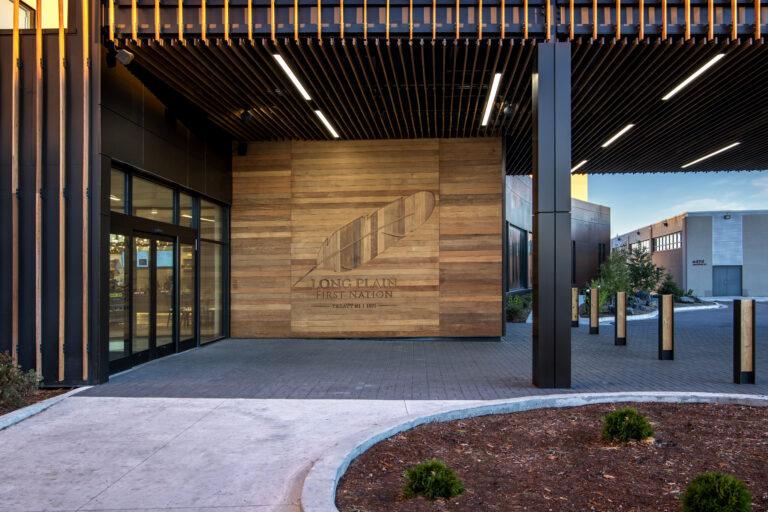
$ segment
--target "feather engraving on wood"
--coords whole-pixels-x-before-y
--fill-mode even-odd
[[[435,210],[435,195],[429,191],[420,191],[408,196],[403,196],[368,214],[358,217],[330,234],[323,242],[318,252],[315,266],[296,283],[300,282],[315,269],[320,269],[343,272],[357,268],[374,259],[427,221]]]

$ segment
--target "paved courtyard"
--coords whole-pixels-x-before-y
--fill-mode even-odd
[[[0,512],[140,511],[145,512],[299,512],[302,483],[313,463],[331,448],[363,431],[375,430],[433,412],[481,404],[483,400],[554,392],[530,387],[530,326],[514,325],[504,342],[368,341],[276,341],[230,340],[153,362],[113,378],[109,384],[88,389],[0,433],[0,508]],[[730,385],[731,346],[730,309],[678,314],[676,362],[656,361],[656,321],[631,322],[629,346],[614,347],[612,326],[603,326],[600,336],[586,335],[586,326],[574,331],[574,392],[622,390],[696,390],[768,394],[768,303],[758,306],[758,386]]]
[[[226,340],[198,350],[155,361],[111,379],[110,383],[90,389],[79,396],[329,399],[422,400],[487,400],[558,391],[539,390],[531,387],[531,326],[527,324],[509,324],[505,341],[357,340]],[[589,335],[586,325],[573,330],[573,392],[642,390],[746,392],[768,394],[768,303],[759,303],[757,307],[758,341],[758,386],[732,385],[732,308],[677,313],[676,320],[676,361],[657,361],[657,319],[628,322],[629,339],[627,347],[615,347],[613,325],[602,325],[600,335]]]

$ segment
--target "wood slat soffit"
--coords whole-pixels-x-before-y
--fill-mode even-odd
[[[320,140],[332,137],[312,111],[321,110],[343,139],[384,139],[450,137],[505,136],[507,169],[510,174],[531,173],[530,86],[537,42],[505,39],[392,39],[288,39],[273,41],[266,38],[250,41],[246,39],[179,42],[123,40],[118,45],[135,54],[135,64],[146,69],[207,114],[210,120],[237,140]],[[731,143],[741,142],[738,148],[685,169],[691,171],[768,169],[768,101],[768,54],[763,40],[747,41],[689,40],[645,41],[576,39],[572,45],[572,104],[573,162],[588,161],[577,173],[680,172],[682,165]],[[660,99],[694,71],[721,52],[725,58],[668,102]],[[305,102],[275,61],[274,54],[281,54],[313,99]],[[480,122],[495,73],[503,75],[487,127]],[[636,128],[606,149],[600,146],[628,122]]]

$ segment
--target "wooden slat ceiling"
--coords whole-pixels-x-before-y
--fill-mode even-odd
[[[510,174],[531,173],[530,84],[536,41],[504,39],[391,39],[310,39],[298,40],[240,39],[179,42],[121,40],[116,45],[135,54],[135,64],[207,114],[209,121],[239,141],[331,138],[312,111],[320,109],[344,139],[506,136],[507,169]],[[684,170],[696,171],[768,169],[768,54],[763,40],[741,42],[695,41],[644,41],[576,39],[572,44],[573,163],[589,160],[579,173],[678,172],[683,164],[733,142],[742,142],[737,148]],[[661,96],[720,51],[728,56],[670,101],[661,101]],[[489,86],[495,73],[504,74],[489,126],[480,126]],[[274,53],[280,53],[297,74],[313,100],[304,101],[274,60]],[[605,150],[600,145],[628,122],[637,125],[625,136]]]

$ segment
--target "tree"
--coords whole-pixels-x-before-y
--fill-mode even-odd
[[[662,268],[657,266],[653,263],[651,254],[645,248],[637,247],[630,250],[627,257],[627,262],[631,291],[635,293],[642,291],[650,292],[656,290],[664,277],[666,271]]]
[[[627,254],[625,250],[617,250],[611,252],[607,260],[601,265],[599,273],[600,286],[602,291],[612,298],[619,291],[629,292],[631,288],[630,274],[627,259]]]

